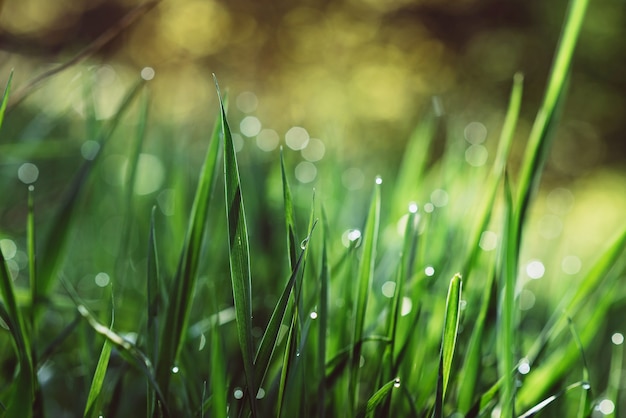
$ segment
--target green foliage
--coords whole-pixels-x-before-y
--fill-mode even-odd
[[[97,121],[94,108],[86,107],[85,128],[88,138],[99,145],[97,153],[82,162],[71,147],[79,171],[63,170],[63,197],[50,196],[43,185],[29,188],[23,228],[14,234],[0,233],[25,248],[26,266],[17,275],[2,250],[0,273],[0,318],[8,331],[0,342],[0,408],[2,416],[143,416],[150,417],[305,416],[469,416],[588,416],[602,395],[618,406],[623,352],[621,342],[608,351],[599,343],[615,332],[607,326],[623,304],[619,286],[625,272],[626,229],[618,230],[584,275],[568,284],[569,294],[549,294],[531,311],[520,310],[520,264],[524,240],[532,231],[527,218],[565,96],[567,76],[586,1],[572,2],[544,99],[531,134],[518,174],[508,164],[522,101],[522,75],[516,73],[496,155],[490,168],[474,171],[463,163],[452,135],[441,158],[433,156],[439,127],[447,121],[426,115],[415,130],[395,177],[371,179],[370,201],[323,176],[342,172],[338,162],[322,163],[316,191],[290,179],[294,155],[287,150],[268,159],[247,147],[239,148],[229,125],[226,107],[218,88],[219,113],[212,132],[198,144],[182,141],[180,134],[161,142],[150,127],[169,132],[168,123],[149,119],[149,93],[145,91],[137,110],[133,107],[143,82],[131,88],[109,121]],[[163,188],[146,196],[136,193],[135,186],[142,174],[141,154],[156,153],[167,168]],[[126,155],[126,176],[116,184],[106,179],[110,157]],[[488,230],[498,235],[497,251],[482,250],[480,237]],[[446,188],[450,202],[433,205],[432,190]],[[114,218],[120,218],[110,243],[101,238]],[[22,197],[3,180],[3,196]],[[525,328],[526,320],[541,324],[542,331]],[[208,146],[203,161],[192,152]],[[0,109],[1,123],[9,89],[8,85]],[[610,352],[610,364],[600,358]],[[105,327],[114,312],[116,321]]]

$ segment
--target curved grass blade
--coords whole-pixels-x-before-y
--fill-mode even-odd
[[[371,396],[368,400],[364,408],[357,413],[357,417],[362,417],[371,416],[375,411],[378,406],[386,399],[390,396],[394,388],[399,388],[401,383],[399,378],[396,378],[386,383]]]
[[[528,144],[523,159],[517,195],[516,217],[518,228],[523,224],[529,204],[539,183],[544,164],[547,157],[553,136],[551,132],[555,126],[559,108],[565,94],[567,80],[574,50],[586,11],[588,0],[571,0],[557,48],[544,97],[531,131]]]
[[[462,287],[462,276],[458,273],[453,276],[450,282],[446,303],[446,314],[445,314],[440,355],[438,379],[437,384],[435,405],[432,416],[434,418],[439,418],[443,417],[443,407],[449,379],[452,367],[453,356],[455,351],[460,315],[460,307]]]
[[[110,328],[103,325],[94,317],[84,305],[78,303],[77,308],[79,313],[89,324],[96,332],[104,337],[117,348],[124,359],[130,364],[138,368],[146,377],[161,404],[162,411],[162,416],[166,417],[170,417],[170,413],[167,406],[167,402],[155,377],[153,371],[153,366],[147,356],[132,343],[125,339]]]
[[[354,303],[355,319],[352,335],[353,335],[353,350],[351,354],[350,375],[348,388],[349,402],[353,411],[355,411],[358,404],[358,383],[360,367],[361,349],[361,345],[355,343],[362,340],[364,328],[366,310],[372,282],[376,257],[376,250],[380,220],[381,194],[381,179],[378,177],[375,184],[374,191],[371,201],[363,238],[363,250],[357,278],[357,296]]]
[[[36,286],[37,292],[33,304],[37,306],[41,301],[45,301],[49,290],[56,276],[56,270],[63,258],[61,255],[64,250],[70,232],[76,206],[88,180],[89,175],[102,152],[102,148],[109,140],[118,124],[143,84],[143,81],[139,81],[129,90],[118,107],[112,119],[100,131],[97,140],[99,144],[99,150],[93,158],[85,161],[73,179],[59,207],[50,231],[40,252],[42,260],[38,276],[39,280]]]
[[[9,74],[9,76],[3,95],[2,100],[0,103],[0,129],[1,129],[3,122],[4,117],[8,102],[9,94],[10,94],[11,84],[14,72],[12,68]]]
[[[33,416],[33,407],[35,394],[36,376],[31,353],[30,339],[26,329],[23,315],[16,301],[12,278],[8,269],[4,255],[0,248],[0,294],[5,312],[3,312],[3,319],[9,327],[17,357],[20,370],[16,378],[16,382],[14,386],[14,391],[7,406],[5,416],[11,417],[18,416],[28,418]]]
[[[210,341],[211,353],[210,357],[211,365],[211,395],[209,399],[211,399],[211,417],[220,418],[226,418],[228,410],[227,399],[227,378],[224,351],[222,344],[223,340],[220,335],[220,321],[218,316],[216,325],[211,327],[210,336]],[[216,300],[213,300],[213,306],[218,306]],[[215,299],[215,292],[212,293]]]
[[[168,393],[171,373],[183,343],[183,336],[187,331],[187,324],[197,278],[197,272],[208,213],[209,203],[215,183],[217,164],[220,146],[219,135],[221,124],[221,115],[214,127],[195,194],[182,253],[180,258],[173,291],[167,309],[159,346],[160,350],[157,368],[157,381],[164,392]]]
[[[253,417],[257,415],[255,398],[256,398],[254,359],[254,347],[252,337],[252,324],[251,279],[248,235],[238,167],[234,146],[217,80],[214,76],[220,104],[221,114],[221,124],[224,141],[224,164],[226,212],[229,236],[229,258],[231,278],[239,342],[242,354],[247,383],[249,401]]]

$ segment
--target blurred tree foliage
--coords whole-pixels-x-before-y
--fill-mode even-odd
[[[469,0],[450,2],[427,0],[256,1],[252,0],[164,0],[98,51],[91,61],[109,66],[99,75],[109,94],[124,90],[115,83],[126,83],[145,66],[154,68],[155,111],[175,121],[192,121],[207,114],[207,101],[215,100],[209,75],[214,71],[232,92],[252,91],[259,100],[254,112],[260,121],[283,135],[291,126],[304,126],[314,135],[355,159],[378,154],[394,163],[413,125],[431,109],[434,95],[459,126],[458,133],[474,119],[484,124],[495,143],[513,73],[519,70],[526,74],[525,121],[521,124],[520,141],[524,140],[543,88],[567,1]],[[573,68],[570,92],[551,170],[555,175],[570,177],[600,165],[625,163],[626,148],[623,141],[626,81],[624,29],[626,25],[626,3],[615,0],[597,0],[590,7]],[[66,60],[124,17],[141,0],[4,0],[0,16],[0,82],[8,76],[9,67],[16,67],[15,85],[23,84],[46,65]],[[50,103],[42,93],[33,106],[69,108],[76,95],[67,90],[66,99]],[[81,69],[74,69],[55,86],[69,86]]]

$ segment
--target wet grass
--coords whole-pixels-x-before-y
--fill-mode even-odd
[[[570,293],[546,296],[560,307],[547,313],[545,300],[529,311],[520,309],[522,250],[530,230],[527,214],[536,193],[564,97],[573,50],[587,2],[572,1],[544,98],[533,127],[519,173],[511,173],[507,164],[522,100],[523,76],[515,74],[495,160],[484,170],[470,168],[453,145],[436,161],[430,153],[445,120],[427,114],[414,131],[396,177],[366,181],[367,199],[342,187],[333,175],[343,170],[335,162],[321,164],[316,189],[291,177],[296,155],[287,149],[268,161],[250,147],[238,148],[229,124],[227,101],[216,82],[217,105],[214,127],[203,126],[203,159],[196,159],[191,144],[178,137],[148,140],[163,126],[150,119],[148,86],[140,82],[130,89],[109,121],[96,120],[94,108],[85,107],[85,132],[98,150],[84,158],[76,151],[77,172],[66,169],[62,197],[46,195],[44,177],[33,187],[2,179],[2,209],[23,204],[25,214],[0,233],[3,262],[0,267],[0,315],[5,331],[0,342],[0,415],[5,416],[144,416],[148,417],[325,416],[482,417],[589,416],[610,404],[619,409],[624,338],[609,327],[623,302],[618,288],[625,269],[626,228],[622,227],[593,258],[582,263],[590,267],[569,286]],[[147,194],[136,193],[142,152],[156,154],[167,168],[161,187]],[[117,182],[109,180],[110,157],[125,156],[125,173]],[[0,106],[0,124],[12,122],[4,113],[10,94],[10,78]],[[485,230],[497,236],[496,249],[480,246]],[[1,136],[4,150],[26,150]],[[572,280],[563,273],[553,272],[550,281]],[[431,196],[434,190],[447,195],[443,203]],[[540,325],[539,329],[526,327],[530,321]]]

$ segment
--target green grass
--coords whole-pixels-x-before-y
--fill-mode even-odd
[[[522,104],[523,76],[512,74],[512,90],[495,158],[485,170],[466,166],[458,139],[450,134],[442,157],[432,156],[439,128],[447,121],[427,114],[415,129],[395,176],[368,179],[365,195],[350,192],[337,182],[344,168],[330,156],[321,164],[315,189],[291,178],[297,155],[286,149],[268,159],[248,146],[239,150],[229,124],[226,99],[216,85],[218,106],[205,112],[217,115],[213,127],[199,123],[203,135],[197,143],[187,140],[184,133],[150,117],[149,85],[140,81],[130,88],[110,120],[96,120],[94,107],[87,106],[83,122],[86,138],[98,144],[98,152],[82,160],[75,139],[68,140],[71,165],[60,171],[61,185],[41,177],[36,187],[20,185],[11,178],[0,178],[0,213],[20,213],[11,225],[0,225],[2,261],[0,268],[0,360],[0,417],[74,416],[217,417],[334,417],[472,417],[589,416],[594,408],[612,401],[619,417],[623,356],[618,317],[624,306],[620,281],[625,275],[626,228],[622,227],[583,264],[589,267],[575,280],[555,271],[539,284],[570,280],[567,294],[550,293],[531,310],[520,310],[522,249],[532,233],[528,219],[565,98],[569,69],[587,1],[572,1],[545,92],[518,172],[508,164]],[[44,158],[58,157],[58,143],[41,143],[38,150],[7,139],[0,133],[6,165],[17,165],[27,157],[49,169]],[[145,195],[136,194],[143,152],[158,156],[166,171],[161,189]],[[125,176],[116,183],[108,179],[111,162],[122,155],[126,161]],[[11,113],[4,114],[11,86],[11,73],[0,106],[0,125],[12,124]],[[488,230],[498,234],[497,250],[482,250],[480,237]],[[445,188],[449,203],[430,202],[432,191]],[[92,103],[90,85],[85,86],[85,103]],[[159,141],[162,130],[172,136]]]

